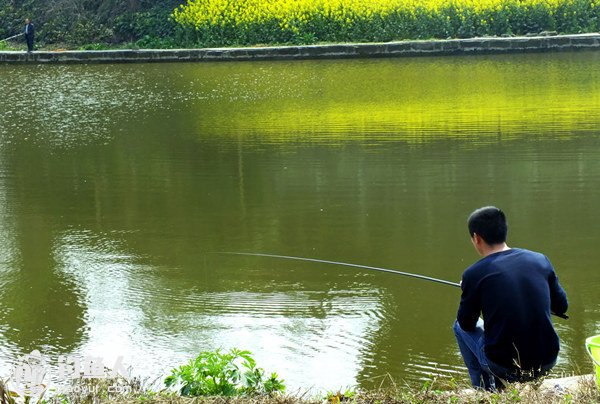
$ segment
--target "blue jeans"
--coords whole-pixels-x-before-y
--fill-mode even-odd
[[[494,376],[489,367],[488,360],[484,352],[484,327],[483,320],[479,318],[475,330],[471,331],[464,331],[456,320],[453,328],[458,344],[462,356],[469,373],[472,385],[476,388],[484,388],[487,390],[496,390],[496,381]]]
[[[464,331],[456,320],[453,328],[459,347],[470,376],[472,385],[476,388],[484,388],[487,390],[494,390],[503,388],[503,381],[510,382],[521,382],[534,380],[548,373],[556,363],[556,358],[553,362],[530,371],[517,371],[503,367],[493,362],[486,357],[484,350],[484,323],[482,319],[479,319],[474,331]]]

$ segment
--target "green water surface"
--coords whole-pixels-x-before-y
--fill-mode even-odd
[[[492,203],[504,209],[509,217],[509,245],[539,250],[549,256],[570,299],[570,320],[554,319],[563,345],[556,372],[592,372],[583,345],[586,337],[600,333],[600,249],[600,52],[551,54],[340,61],[64,66],[0,66],[0,376],[6,376],[17,357],[38,348],[55,363],[59,355],[100,356],[109,364],[121,355],[136,375],[159,377],[202,350],[237,347],[251,350],[262,368],[279,373],[291,389],[336,389],[350,385],[377,386],[385,375],[417,384],[434,375],[468,379],[451,330],[461,292],[456,288],[393,275],[320,264],[209,254],[218,251],[264,252],[367,264],[457,281],[466,267],[478,259],[466,232],[466,216],[475,208]]]

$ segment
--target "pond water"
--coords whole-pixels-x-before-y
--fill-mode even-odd
[[[0,375],[5,377],[19,356],[38,348],[55,364],[59,355],[102,357],[108,366],[121,355],[134,374],[155,379],[204,350],[237,347],[251,350],[260,366],[285,378],[289,390],[332,390],[354,385],[376,387],[386,375],[418,385],[433,376],[468,380],[451,329],[459,299],[458,288],[388,274],[314,263],[211,254],[219,251],[264,252],[372,265],[457,281],[464,269],[478,258],[466,234],[466,217],[475,208],[492,203],[503,208],[509,217],[509,245],[543,251],[552,261],[571,301],[570,320],[553,319],[563,344],[555,375],[565,372],[589,373],[592,369],[583,346],[585,337],[600,333],[599,270],[600,255],[600,52],[372,60],[77,66],[0,66]]]

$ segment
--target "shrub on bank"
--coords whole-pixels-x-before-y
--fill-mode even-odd
[[[203,46],[244,45],[267,43],[291,43],[385,41],[407,39],[445,38],[460,38],[480,36],[519,35],[544,31],[555,31],[562,33],[594,32],[600,30],[600,0],[261,0],[191,0],[174,11],[173,18],[184,30],[189,40]]]
[[[137,0],[133,1],[109,0],[82,1],[78,0],[20,0],[18,1],[0,1],[0,40],[24,31],[24,17],[31,18],[36,26],[36,41],[38,49],[54,44],[68,48],[98,44],[115,47],[120,44],[141,42],[139,46],[148,44],[157,47],[174,47],[170,44],[176,40],[178,27],[171,17],[172,10],[186,1],[184,0]],[[24,38],[20,37],[13,42],[17,48],[23,49],[25,45]]]
[[[184,365],[172,370],[172,374],[165,379],[165,386],[170,387],[176,387],[182,396],[268,396],[285,392],[283,381],[279,379],[276,373],[273,373],[267,378],[263,369],[257,366],[249,351],[243,351],[235,348],[226,353],[219,350],[201,352],[195,359]]]
[[[0,51],[11,50],[12,50],[10,46],[4,42],[0,42]]]

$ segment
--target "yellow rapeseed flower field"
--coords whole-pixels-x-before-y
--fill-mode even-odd
[[[290,43],[310,43],[320,41],[383,41],[403,39],[424,38],[468,37],[490,35],[513,35],[546,30],[568,33],[596,31],[600,30],[600,0],[191,0],[174,11],[173,17],[187,32],[192,39],[206,45],[215,44]]]

